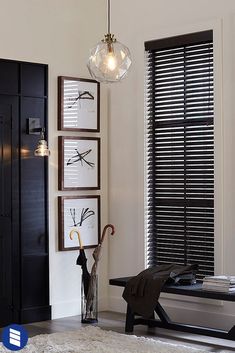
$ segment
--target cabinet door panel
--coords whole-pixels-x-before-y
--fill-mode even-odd
[[[30,64],[25,63],[21,65],[21,91],[22,95],[27,96],[32,96],[41,97],[45,96],[46,87],[46,69],[44,65],[40,65]]]
[[[6,94],[17,95],[19,92],[18,77],[19,79],[19,64],[15,62],[1,60],[0,63],[0,94]]]
[[[11,322],[12,318],[12,264],[11,248],[12,242],[11,211],[12,199],[11,186],[12,150],[11,127],[11,104],[4,104],[3,100],[0,97],[0,326],[4,326]]]
[[[39,98],[31,98],[23,97],[22,100],[21,126],[22,130],[22,148],[25,152],[25,156],[22,156],[21,163],[21,206],[21,228],[22,246],[23,254],[44,254],[47,250],[47,244],[46,240],[47,236],[46,217],[46,194],[45,165],[47,159],[34,156],[34,152],[40,137],[39,135],[30,135],[24,134],[27,122],[27,118],[40,118],[41,126],[44,126],[44,109],[45,107],[44,100]]]

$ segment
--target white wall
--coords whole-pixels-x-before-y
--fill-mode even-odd
[[[113,85],[110,93],[109,152],[109,189],[110,221],[116,225],[117,235],[110,243],[109,278],[136,274],[144,268],[144,116],[144,41],[212,28],[214,32],[215,52],[215,65],[216,129],[215,133],[216,145],[215,149],[216,160],[216,271],[235,275],[235,216],[235,160],[233,154],[235,146],[235,68],[235,16],[235,0],[149,0],[145,1],[125,0],[112,1],[112,30],[120,40],[130,48],[133,58],[133,66],[128,78],[120,84]],[[168,309],[173,318],[179,318],[191,323],[206,324],[223,328],[230,328],[235,322],[235,305],[226,303],[207,301],[163,295],[162,302]],[[124,311],[126,306],[121,297],[122,289],[109,287],[110,308],[119,311]]]
[[[89,76],[86,65],[89,50],[102,37],[105,30],[105,24],[102,20],[106,14],[105,10],[106,6],[105,0],[97,0],[96,9],[92,12],[94,0],[0,0],[0,57],[5,58],[33,62],[41,62],[49,65],[49,145],[51,152],[49,173],[50,235],[50,259],[51,299],[53,318],[78,314],[80,310],[80,268],[75,265],[77,252],[57,252],[58,228],[57,223],[57,195],[74,195],[89,194],[89,192],[66,193],[58,192],[57,181],[58,165],[57,142],[57,135],[67,135],[57,131],[57,76],[63,75],[88,78]],[[102,225],[107,224],[107,119],[106,88],[101,88],[101,134],[96,136],[102,136]],[[100,283],[101,310],[107,299],[107,243],[101,260]],[[91,250],[87,252],[91,256]]]

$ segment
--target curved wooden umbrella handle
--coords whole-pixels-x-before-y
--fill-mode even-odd
[[[104,240],[104,238],[106,234],[108,228],[111,228],[111,233],[109,234],[114,235],[115,233],[115,229],[113,225],[111,224],[107,224],[104,228],[102,234],[100,244],[102,244]]]
[[[80,232],[76,229],[72,229],[70,232],[69,236],[71,240],[73,240],[73,236],[75,232],[77,234],[79,243],[80,249],[83,249],[82,240],[81,242]]]

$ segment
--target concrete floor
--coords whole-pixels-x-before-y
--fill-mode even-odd
[[[199,348],[209,352],[220,352],[225,350],[227,352],[235,352],[235,342],[231,341],[218,339],[209,337],[167,330],[156,328],[147,329],[145,326],[136,326],[134,330],[134,335],[149,337],[171,343],[188,345],[191,347]],[[26,328],[30,336],[58,332],[75,330],[83,326],[80,321],[80,316],[71,317],[35,323],[25,325]],[[107,330],[112,330],[120,333],[124,333],[125,315],[112,312],[100,312],[98,326]]]

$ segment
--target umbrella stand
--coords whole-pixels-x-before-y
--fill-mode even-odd
[[[107,224],[104,228],[102,234],[102,236],[100,242],[93,252],[94,263],[92,267],[90,280],[88,292],[87,296],[86,315],[87,317],[91,316],[91,313],[95,311],[93,307],[96,307],[96,318],[97,322],[98,314],[98,301],[97,294],[98,278],[97,274],[98,262],[99,260],[103,242],[108,228],[111,228],[111,235],[114,235],[115,231],[114,226],[111,224]]]
[[[80,249],[79,251],[79,255],[76,262],[77,265],[81,266],[82,271],[81,288],[81,311],[82,315],[81,322],[83,323],[88,321],[85,321],[85,312],[88,292],[90,281],[90,273],[88,272],[87,265],[87,260],[84,249],[82,243],[79,231],[76,229],[71,230],[71,231],[69,235],[71,240],[73,240],[73,236],[75,232],[76,233],[78,237],[79,245]]]

